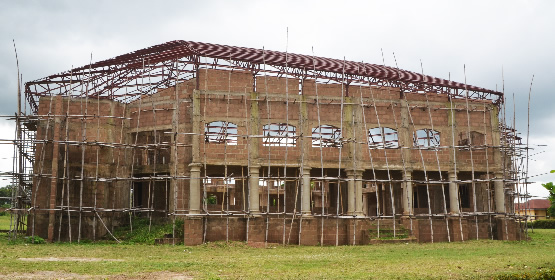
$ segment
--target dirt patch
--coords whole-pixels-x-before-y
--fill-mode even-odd
[[[41,258],[19,258],[18,260],[24,261],[39,262],[37,261],[58,262],[67,261],[88,262],[92,262],[109,261],[113,262],[114,261],[124,261],[121,259],[112,259],[92,258],[87,258],[67,257],[60,257],[62,258],[54,257],[45,257]]]
[[[102,276],[95,276],[95,277],[87,275],[83,275],[74,273],[61,272],[53,271],[39,271],[41,272],[25,273],[13,273],[5,275],[0,275],[1,278],[8,279],[102,279]]]
[[[87,275],[72,273],[53,271],[39,271],[41,272],[27,273],[15,273],[4,275],[0,275],[0,278],[5,279],[113,279],[117,280],[140,279],[165,279],[186,280],[193,279],[193,277],[180,273],[164,271],[159,272],[145,273],[129,276],[131,275]]]
[[[182,273],[171,272],[165,271],[161,271],[163,272],[159,272],[145,273],[133,276],[121,275],[117,275],[106,277],[109,279],[121,280],[134,279],[163,279],[182,280],[186,280],[193,279],[193,277]]]
[[[272,243],[258,242],[254,242],[250,241],[246,243],[249,247],[256,248],[275,248],[279,246],[281,245],[277,243]]]

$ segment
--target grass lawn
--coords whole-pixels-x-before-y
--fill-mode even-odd
[[[10,215],[0,215],[0,230],[9,230],[10,228]]]
[[[452,243],[418,244],[388,244],[361,246],[317,247],[292,246],[269,248],[251,248],[242,243],[211,243],[194,247],[162,245],[113,244],[109,243],[85,244],[36,244],[10,243],[4,234],[0,238],[0,278],[12,278],[17,276],[63,278],[79,278],[85,276],[96,278],[106,278],[112,276],[122,279],[137,277],[144,278],[160,277],[185,279],[189,276],[195,278],[246,278],[259,279],[263,278],[304,279],[324,278],[341,279],[349,278],[394,279],[437,279],[485,278],[508,273],[535,273],[540,270],[555,269],[555,229],[537,229],[531,234],[532,242],[514,242],[483,240]],[[25,258],[41,258],[29,260]]]

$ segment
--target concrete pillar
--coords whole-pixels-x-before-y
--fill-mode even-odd
[[[494,188],[495,202],[495,212],[500,213],[505,213],[505,201],[504,188],[503,173],[499,172],[495,174]]]
[[[200,91],[195,90],[193,93],[192,108],[193,106],[192,127],[192,131],[193,135],[191,139],[191,144],[192,162],[201,162],[200,151],[200,143],[202,143],[202,139],[204,131],[203,122],[202,120],[200,107],[201,107],[200,95]],[[178,123],[175,125],[179,125],[179,121],[179,120],[177,120]],[[177,107],[179,111],[179,102]],[[179,112],[177,112],[177,116],[179,117]]]
[[[364,216],[368,216],[369,215],[368,210],[368,192],[367,194],[363,194],[363,214]]]
[[[460,214],[459,202],[459,198],[458,196],[459,190],[457,181],[457,177],[456,173],[452,171],[448,173],[449,181],[449,193],[450,209],[450,213],[453,214]]]
[[[302,196],[301,211],[302,215],[311,215],[310,204],[310,195],[311,189],[310,174],[310,170],[311,168],[304,167],[301,172],[302,172]]]
[[[411,121],[409,116],[409,112],[410,108],[408,102],[403,98],[399,101],[400,109],[399,107],[400,119],[400,125],[398,131],[399,147],[405,147],[401,149],[401,154],[402,152],[405,159],[411,159],[412,157],[413,137],[413,133],[411,125]],[[409,169],[413,169],[413,160],[406,160],[405,164],[406,164],[405,168]]]
[[[347,173],[347,179],[348,179],[347,183],[348,201],[347,214],[350,215],[355,215],[355,211],[356,211],[355,207],[356,201],[355,196],[356,198],[355,181],[355,174],[354,170],[348,170]]]
[[[189,214],[200,214],[200,202],[201,186],[200,182],[201,170],[202,164],[198,163],[189,163],[190,171],[189,194]]]
[[[356,170],[355,173],[355,180],[356,178],[355,185],[355,212],[354,214],[358,216],[364,216],[363,208],[362,189],[362,176],[363,170]]]
[[[412,171],[406,171],[404,175],[404,178],[405,182],[403,182],[403,187],[404,185],[403,192],[402,200],[403,204],[403,215],[413,215],[414,211],[413,210],[413,196],[412,175]]]
[[[251,166],[249,169],[249,186],[248,184],[249,190],[249,211],[251,215],[256,215],[260,214],[259,199],[259,178],[260,166]]]

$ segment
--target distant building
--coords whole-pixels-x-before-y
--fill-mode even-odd
[[[548,199],[532,199],[528,201],[523,203],[515,203],[515,211],[517,215],[528,216],[527,220],[531,221],[538,220],[553,218],[548,216],[547,209],[552,205]]]

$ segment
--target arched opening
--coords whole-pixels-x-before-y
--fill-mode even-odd
[[[416,131],[415,131],[413,135],[414,146],[420,148],[428,148],[439,147],[440,145],[440,133],[437,131],[430,129],[421,129]]]
[[[205,143],[225,143],[228,145],[237,145],[237,125],[233,123],[224,121],[216,121],[205,124]]]
[[[368,130],[368,144],[370,149],[398,148],[399,146],[398,134],[397,130],[391,128],[385,127],[376,127]]]
[[[312,129],[312,147],[342,147],[342,136],[341,129],[337,127],[330,125],[322,125]]]
[[[296,146],[296,127],[285,123],[272,123],[263,126],[263,146],[290,146],[288,147]]]

